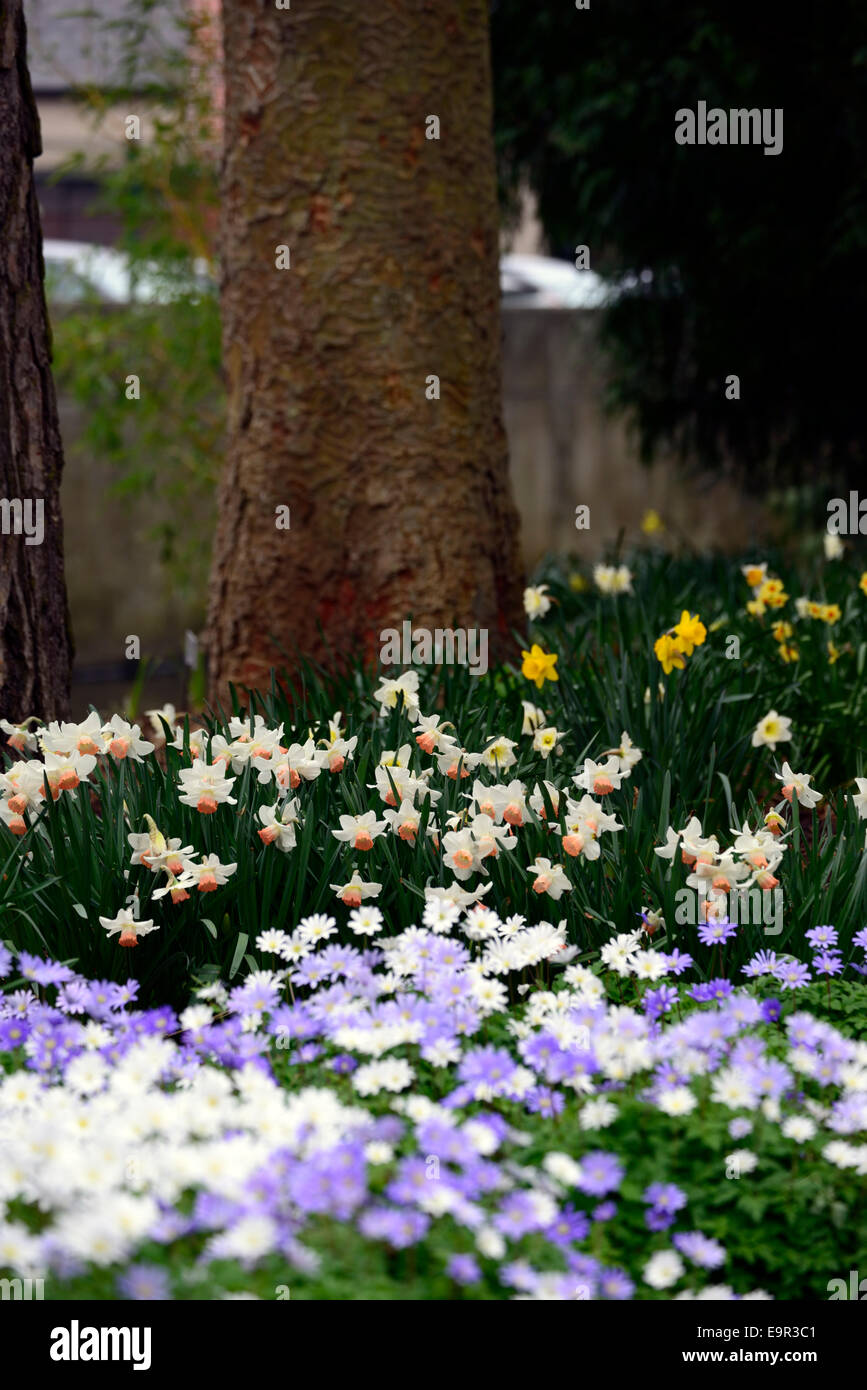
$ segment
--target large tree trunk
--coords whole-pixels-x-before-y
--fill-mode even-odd
[[[63,543],[59,496],[63,460],[54,387],[50,369],[51,350],[43,283],[44,272],[39,214],[33,175],[33,158],[41,152],[40,127],[26,65],[26,34],[21,0],[0,0],[0,716],[16,720],[34,714],[53,719],[67,714],[72,650],[63,568]]]
[[[285,11],[259,0],[223,0],[226,92],[222,266],[224,358],[229,402],[227,453],[211,583],[208,639],[213,693],[223,695],[227,680],[259,687],[293,649],[322,658],[377,657],[380,631],[411,616],[416,626],[487,628],[492,656],[507,649],[510,628],[521,620],[518,518],[510,495],[501,407],[498,242],[486,0],[404,0],[360,6],[356,0],[306,0]],[[440,377],[441,399],[427,399],[426,379]],[[441,139],[425,138],[429,115],[441,123]],[[276,269],[279,247],[289,247],[290,269]],[[289,507],[289,530],[276,526],[279,507]]]

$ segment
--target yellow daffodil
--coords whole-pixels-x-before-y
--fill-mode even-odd
[[[788,602],[789,595],[785,592],[782,581],[778,579],[768,579],[759,588],[756,596],[759,601],[773,608],[780,608]]]
[[[784,662],[789,663],[799,660],[799,649],[794,645],[783,642],[778,646],[779,654]]]
[[[828,605],[822,605],[821,619],[828,624],[832,625],[841,619],[841,610],[838,604],[832,604]]]
[[[766,605],[760,599],[752,599],[746,603],[747,611],[753,616],[762,616],[766,610]]]
[[[793,628],[791,624],[783,620],[779,620],[772,625],[772,633],[776,641],[781,643],[793,635]]]
[[[748,585],[754,589],[759,587],[765,582],[767,571],[767,563],[746,565],[742,567],[742,572]]]
[[[575,573],[569,576],[569,584],[571,589],[575,592],[583,592],[587,590],[589,586],[587,579],[579,573]]]
[[[641,522],[641,529],[645,534],[650,535],[657,533],[664,530],[664,524],[657,511],[651,508],[645,512]]]
[[[668,634],[663,634],[654,645],[654,652],[661,664],[665,673],[669,675],[673,668],[684,669],[685,665],[684,656],[678,643]]]
[[[840,650],[835,645],[832,641],[827,642],[829,664],[835,664],[841,654]]]
[[[806,611],[810,618],[817,619],[822,619],[823,611],[825,606],[817,601],[808,601],[806,605]]]
[[[859,582],[859,588],[867,595],[867,570],[861,576]]]
[[[695,646],[700,645],[704,642],[707,634],[707,629],[701,622],[697,613],[693,618],[687,610],[683,610],[680,621],[673,630],[678,640],[677,644],[680,650],[687,656],[691,656]]]
[[[545,680],[556,681],[560,678],[554,667],[558,659],[557,654],[547,654],[537,644],[533,644],[530,651],[522,651],[523,662],[522,667],[522,673],[526,678],[534,681],[537,688],[541,689]]]

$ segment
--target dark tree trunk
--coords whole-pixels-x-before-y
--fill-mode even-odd
[[[40,126],[27,70],[25,26],[21,0],[0,0],[0,716],[16,721],[34,713],[47,720],[67,714],[72,647],[63,569],[63,540],[59,496],[63,460],[54,386],[50,370],[51,350],[43,281],[44,272],[40,226],[32,163],[41,150]]]
[[[518,520],[510,494],[501,407],[498,242],[486,0],[399,0],[361,5],[355,0],[306,0],[285,11],[259,0],[223,0],[226,92],[222,266],[224,361],[228,387],[228,443],[211,583],[208,639],[213,694],[223,696],[227,680],[260,687],[285,648],[323,657],[378,656],[380,631],[411,617],[419,627],[487,628],[492,659],[508,648],[509,629],[522,621]],[[439,376],[441,399],[426,399],[426,381]],[[440,140],[425,138],[429,115],[440,120]],[[280,246],[289,248],[290,268],[275,268]],[[288,530],[275,525],[279,506],[288,509]]]

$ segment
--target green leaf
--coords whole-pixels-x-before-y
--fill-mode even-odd
[[[229,979],[232,979],[236,974],[242,960],[250,937],[245,933],[239,932],[238,937],[229,972]]]

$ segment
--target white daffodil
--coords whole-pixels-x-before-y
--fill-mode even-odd
[[[624,564],[618,567],[598,564],[594,567],[593,574],[594,582],[601,593],[612,595],[624,593],[632,593],[632,575],[629,569]]]
[[[522,700],[523,716],[522,735],[527,736],[531,734],[545,722],[545,712],[530,701]]]
[[[791,719],[777,714],[776,710],[772,710],[758,722],[752,734],[751,741],[753,747],[768,746],[773,750],[779,742],[791,741]]]
[[[535,731],[533,739],[533,748],[543,756],[547,758],[553,753],[560,754],[563,748],[558,743],[564,736],[555,726],[546,728],[540,728]]]
[[[824,553],[826,560],[831,561],[838,560],[842,558],[844,551],[844,544],[838,535],[826,532],[823,535],[823,543]]]
[[[524,590],[523,599],[524,611],[532,621],[545,616],[549,612],[553,602],[548,595],[546,583],[535,587],[528,587]]]
[[[852,794],[851,798],[860,818],[867,818],[867,778],[854,778],[855,782],[858,789],[856,793]]]
[[[419,673],[411,669],[394,679],[384,679],[374,693],[374,699],[380,701],[380,715],[385,716],[391,709],[405,708],[411,717],[415,719],[419,710],[418,689]]]

